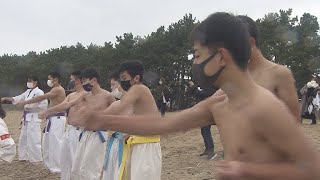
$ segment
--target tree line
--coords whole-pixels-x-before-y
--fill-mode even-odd
[[[199,22],[192,14],[187,14],[177,22],[173,23],[167,27],[161,26],[155,31],[144,37],[136,36],[131,33],[125,33],[121,36],[117,36],[114,44],[110,42],[106,42],[101,46],[93,44],[85,46],[80,43],[70,46],[62,46],[59,48],[53,48],[42,52],[38,52],[31,51],[24,55],[11,55],[5,54],[0,57],[0,96],[7,96],[19,94],[24,91],[27,76],[32,74],[40,77],[45,85],[48,73],[55,70],[61,73],[62,77],[62,85],[66,86],[69,80],[68,77],[72,71],[79,70],[89,67],[95,67],[99,69],[102,77],[102,87],[109,89],[107,78],[108,74],[113,70],[117,69],[122,61],[137,59],[142,61],[145,67],[147,73],[145,77],[146,84],[151,88],[155,86],[157,81],[160,77],[164,77],[166,83],[172,90],[172,104],[175,109],[182,109],[190,106],[194,99],[187,94],[187,80],[191,74],[191,62],[188,57],[192,52],[192,47],[189,41],[189,35],[192,30]],[[260,48],[266,58],[274,62],[285,65],[291,69],[296,80],[297,89],[300,89],[311,78],[311,74],[316,72],[320,74],[320,48],[319,25],[317,18],[309,13],[305,13],[300,17],[292,16],[292,8],[274,13],[268,13],[263,17],[256,20],[260,33]]]

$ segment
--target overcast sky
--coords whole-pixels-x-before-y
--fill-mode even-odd
[[[114,42],[117,35],[121,35],[126,32],[131,32],[135,35],[145,36],[155,30],[162,25],[167,26],[179,20],[187,13],[192,13],[198,20],[202,20],[210,14],[214,12],[221,11],[231,12],[237,14],[246,14],[254,19],[260,18],[269,12],[277,12],[281,9],[293,8],[293,15],[301,16],[305,11],[320,18],[320,0],[267,0],[263,1],[251,0],[225,0],[221,1],[213,0],[0,0],[0,55],[5,53],[12,54],[24,54],[30,51],[35,51],[39,52],[47,49],[59,47],[62,45],[73,45],[79,42],[86,46],[92,43],[100,45],[107,41]]]

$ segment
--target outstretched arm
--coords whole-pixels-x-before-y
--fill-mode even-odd
[[[90,111],[85,108],[81,108],[77,114],[81,112],[81,116],[75,117],[79,121],[75,121],[80,124],[73,124],[76,126],[81,126],[87,129],[92,130],[110,130],[122,132],[138,135],[156,135],[174,132],[198,127],[202,127],[210,124],[214,124],[213,118],[209,106],[210,104],[206,101],[204,101],[189,109],[179,112],[173,113],[167,116],[161,118],[159,114],[153,115],[126,116],[106,115],[104,113],[94,112]]]
[[[13,97],[2,97],[1,100],[2,103],[7,102],[13,103],[12,102],[14,101]]]
[[[26,95],[26,94],[28,90],[23,93],[17,96],[13,97],[3,97],[1,98],[1,102],[6,102],[15,103],[21,101],[23,101],[25,99]],[[29,91],[30,93],[30,90]]]
[[[86,101],[85,98],[86,95],[88,95],[88,93],[83,93],[82,95],[73,100],[70,99],[70,96],[68,101],[64,101],[62,105],[61,103],[61,106],[56,107],[58,106],[53,107],[50,111],[52,112],[56,112],[63,111],[67,110],[76,105],[80,104],[82,102]]]
[[[31,99],[23,101],[18,102],[16,105],[19,106],[23,106],[27,104],[30,104],[39,102],[46,99],[54,98],[59,93],[58,89],[54,88],[52,90],[47,93],[43,95],[37,96]]]
[[[70,100],[70,95],[68,95],[65,100],[61,103],[53,107],[47,109],[40,112],[39,113],[38,115],[40,119],[42,119],[46,118],[52,114],[59,112],[62,112],[67,110],[69,105],[69,103],[68,103]]]

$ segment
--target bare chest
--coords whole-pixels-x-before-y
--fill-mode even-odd
[[[88,107],[89,108],[93,110],[100,111],[100,110],[104,110],[108,107],[109,103],[106,99],[105,96],[101,95],[97,95],[93,96],[89,96],[86,98],[86,102],[85,103]]]
[[[133,110],[133,113],[136,114],[157,114],[158,112],[157,108],[154,101],[153,102],[153,98],[152,100],[144,100],[138,101],[134,104],[131,106]]]
[[[250,112],[250,109],[254,110],[254,108],[247,107],[249,108],[230,109],[226,105],[214,109],[213,115],[219,130],[220,136],[224,151],[225,155],[225,159],[229,160],[233,160],[251,162],[271,162],[279,159],[280,158],[277,153],[270,144],[264,136],[258,132],[252,124],[253,121],[259,121],[259,119],[253,119],[253,118]]]

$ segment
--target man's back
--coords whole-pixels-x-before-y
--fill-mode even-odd
[[[258,61],[259,65],[255,66],[254,69],[250,69],[250,73],[254,81],[259,85],[265,88],[270,91],[288,106],[290,110],[295,117],[300,120],[298,98],[296,91],[295,85],[295,81],[291,72],[289,69],[281,65],[272,62],[265,59]]]

